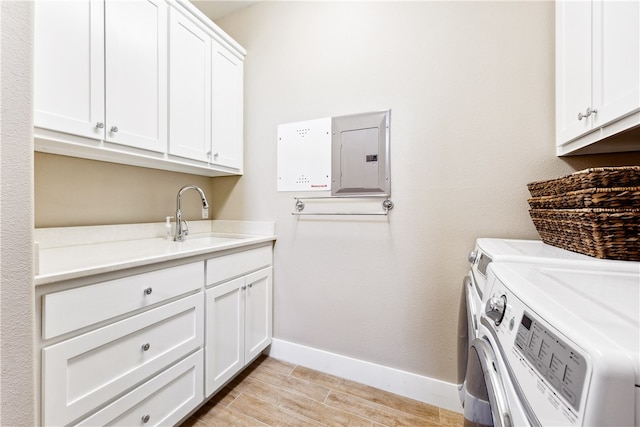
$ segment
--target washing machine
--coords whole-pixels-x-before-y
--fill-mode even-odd
[[[612,269],[633,272],[640,268],[640,263],[615,260],[603,260],[548,245],[539,240],[528,240],[485,238],[476,239],[475,248],[469,253],[468,258],[470,265],[469,273],[464,278],[463,282],[458,325],[458,384],[459,396],[462,406],[466,397],[464,386],[468,357],[468,351],[471,341],[478,336],[479,319],[482,312],[481,302],[486,288],[488,266],[495,262],[511,262],[535,264],[539,263],[568,265],[575,263],[598,266],[605,265]]]
[[[637,263],[629,263],[623,268],[613,268],[611,263],[538,264],[495,262],[489,268],[477,338],[470,344],[465,391],[473,397],[464,406],[465,425],[498,426],[627,426],[640,425],[640,268]]]
[[[594,258],[548,245],[539,240],[527,240],[488,238],[480,238],[475,241],[475,246],[468,256],[470,267],[468,274],[464,277],[463,282],[458,324],[458,343],[457,347],[458,365],[458,387],[460,402],[464,406],[465,394],[464,384],[466,374],[468,349],[472,340],[477,337],[481,310],[481,303],[487,280],[487,269],[492,262],[503,261],[530,263],[542,262],[557,263],[568,261],[593,261]],[[610,261],[614,263],[619,261]]]

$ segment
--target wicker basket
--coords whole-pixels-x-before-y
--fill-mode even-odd
[[[622,209],[640,209],[640,187],[623,187],[621,188],[591,188],[583,190],[571,191],[564,194],[534,197],[527,200],[532,209],[568,209],[591,208]]]
[[[632,187],[636,187],[640,186],[640,166],[626,166],[622,167],[605,167],[585,169],[560,178],[549,180],[529,183],[528,188],[533,198],[537,197],[563,194],[569,192],[594,188]]]
[[[600,258],[636,261],[640,261],[640,209],[531,209],[530,214],[543,242],[565,249]]]

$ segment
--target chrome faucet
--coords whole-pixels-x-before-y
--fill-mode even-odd
[[[176,220],[176,225],[174,241],[183,241],[185,236],[189,234],[188,226],[187,222],[182,220],[181,203],[181,197],[184,192],[191,189],[198,191],[200,195],[202,202],[202,209],[208,209],[209,205],[207,201],[204,193],[202,189],[197,186],[193,185],[189,185],[181,188],[177,195]]]

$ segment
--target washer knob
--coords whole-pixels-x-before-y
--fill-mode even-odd
[[[496,326],[500,324],[504,318],[506,305],[507,300],[505,294],[500,297],[492,297],[487,301],[485,309],[485,313],[489,319],[493,320]]]
[[[468,259],[469,263],[474,264],[478,257],[478,253],[476,250],[469,252]]]

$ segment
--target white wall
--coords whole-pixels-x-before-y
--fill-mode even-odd
[[[34,305],[32,254],[33,202],[33,181],[32,104],[32,3],[21,1],[1,1],[0,6],[0,108],[0,300],[0,426],[26,426],[35,425],[35,380],[33,356]]]
[[[456,333],[461,282],[467,270],[466,256],[477,237],[537,238],[527,212],[527,182],[558,176],[589,166],[639,163],[639,155],[594,156],[562,160],[554,155],[554,2],[503,2],[263,2],[217,21],[219,25],[248,50],[245,66],[245,175],[241,178],[213,178],[214,218],[276,220],[278,238],[275,248],[274,336],[280,339],[449,382],[456,382]],[[277,124],[391,108],[392,199],[396,205],[389,218],[298,218],[290,215],[294,208],[293,194],[276,192],[276,130]]]

